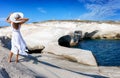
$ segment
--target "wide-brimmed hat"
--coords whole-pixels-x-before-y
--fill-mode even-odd
[[[22,12],[15,12],[11,14],[9,20],[10,18],[10,21],[17,23],[21,22],[22,21],[17,21],[16,18],[20,17],[21,18],[25,17],[24,16]]]

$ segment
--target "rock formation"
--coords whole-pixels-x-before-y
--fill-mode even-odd
[[[60,46],[57,44],[60,37],[69,36],[67,37],[73,38],[73,43],[76,38],[77,37],[73,37],[74,35],[73,33],[76,31],[82,31],[82,37],[80,38],[87,39],[120,39],[120,24],[113,23],[111,24],[103,22],[94,22],[74,21],[46,21],[48,22],[43,22],[32,24],[25,24],[23,25],[21,30],[23,37],[25,40],[29,49],[32,51],[38,51],[42,50],[43,54],[47,54],[49,53],[53,56],[53,54],[58,56],[51,57],[36,56],[36,55],[28,59],[29,58],[20,57],[20,58],[22,62],[17,64],[14,64],[14,62],[10,64],[7,63],[7,55],[9,51],[9,50],[2,47],[10,48],[11,30],[11,28],[9,27],[0,28],[0,74],[0,78],[47,78],[59,78],[57,77],[64,78],[74,78],[72,77],[79,78],[86,78],[90,77],[97,78],[120,78],[120,68],[118,67],[108,67],[100,66],[96,67],[97,65],[97,63],[91,51],[84,50],[72,48],[69,48]],[[69,40],[68,42],[72,42],[72,39]],[[36,63],[37,61],[37,64],[34,64],[34,62]],[[88,65],[93,65],[91,66],[86,66]],[[87,65],[82,65],[82,64],[86,64]],[[78,38],[79,40],[79,36],[77,36]],[[74,62],[70,62],[70,61],[74,61]],[[73,63],[75,62],[79,62],[77,63]],[[65,58],[65,60],[62,59]],[[58,58],[53,58],[56,57]],[[42,62],[41,60],[42,57]],[[60,58],[59,60],[57,59]],[[27,61],[22,61],[25,60]],[[63,74],[66,73],[68,74]],[[46,61],[47,59],[47,63]]]
[[[74,34],[73,39],[71,39],[71,32],[72,34],[76,31],[82,31],[82,37],[80,38],[87,39],[87,38],[94,39],[98,38],[103,39],[103,38],[108,39],[119,39],[120,29],[120,24],[110,24],[106,23],[88,22],[70,21],[46,21],[48,22],[44,22],[32,24],[25,24],[23,25],[21,30],[23,37],[25,40],[29,49],[34,50],[41,50],[45,48],[48,52],[50,50],[46,48],[53,43],[58,43],[58,41],[60,38],[61,37],[66,36],[64,35],[69,36],[66,38],[70,38],[68,41],[67,46],[72,45],[68,42],[75,42],[75,46],[77,42],[79,39],[79,35],[77,39]],[[78,55],[77,53],[76,55],[76,49],[65,48],[65,47],[58,50],[54,50],[59,52],[59,51],[63,54],[64,54],[64,57],[70,55],[70,54],[71,53],[66,50],[71,50],[72,52],[72,59],[75,58],[76,60],[80,59],[83,61],[77,61],[77,62],[85,64],[91,65],[91,63],[88,64],[89,61],[92,61],[94,65],[97,65],[95,59],[92,54],[92,52],[89,52],[88,51],[79,49],[79,51],[77,50]],[[3,27],[5,28],[0,28],[0,37],[4,37],[0,39],[4,39],[5,39],[5,42],[2,40],[2,44],[4,42],[3,46],[5,44],[8,45],[8,43],[6,44],[6,40],[11,38],[11,31],[10,27]],[[87,52],[90,53],[91,54],[87,54],[86,58],[77,58],[85,55],[86,55]],[[54,51],[50,51],[54,54],[56,53]],[[61,47],[58,45],[56,45],[56,47]],[[92,58],[93,59],[89,59],[88,56]],[[6,37],[7,37],[7,39],[3,38]],[[65,53],[62,53],[62,51],[63,48],[63,52]],[[87,58],[87,62],[86,60]],[[71,56],[70,57],[71,59]]]
[[[52,44],[51,44],[47,46],[46,47],[43,51],[44,52],[50,53],[64,57],[68,59],[69,60],[83,64],[94,66],[97,66],[97,63],[93,55],[92,56],[92,52],[91,51],[76,49],[68,48],[60,46],[57,45],[59,44],[54,43]]]
[[[58,40],[58,44],[62,46],[68,47],[75,46],[80,42],[81,39],[82,41],[82,31],[75,31],[74,33],[69,35],[65,35],[59,38]]]

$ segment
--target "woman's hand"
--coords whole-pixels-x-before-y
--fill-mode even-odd
[[[18,19],[17,20],[17,21],[21,21],[20,24],[22,24],[28,21],[30,19],[26,18],[20,18]]]
[[[10,16],[14,13],[10,13],[8,17],[6,19],[7,22],[10,23],[11,23],[10,18],[9,20]]]

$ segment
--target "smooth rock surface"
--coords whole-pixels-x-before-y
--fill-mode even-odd
[[[119,78],[120,76],[120,67],[109,67],[103,66],[101,67],[91,66],[75,63],[77,62],[72,62],[63,57],[54,55],[52,54],[45,53],[41,54],[33,54],[28,57],[19,57],[19,63],[16,64],[15,61],[15,57],[12,58],[12,62],[10,63],[7,62],[9,51],[10,50],[3,48],[5,47],[0,47],[0,67],[4,68],[6,72],[7,72],[9,77],[6,78]],[[2,77],[5,78],[7,77]],[[1,73],[0,75],[2,75]]]
[[[41,24],[37,25],[39,24],[28,25],[30,24],[26,25],[23,25],[21,29],[21,34],[22,32],[23,38],[24,38],[27,45],[28,49],[33,50],[39,49],[43,49],[45,46],[45,48],[49,45],[55,42],[58,42],[58,40],[61,36],[75,32],[70,28],[63,27],[61,26],[62,27],[56,26],[58,27],[54,26],[42,26]],[[67,51],[69,49],[72,50],[69,48],[67,49],[66,49],[62,52],[66,52],[62,54],[64,54],[64,57],[67,57],[68,59],[75,58],[74,60],[77,60],[77,62],[90,65],[96,65],[94,66],[98,65],[94,62],[96,62],[95,59],[90,51],[88,52],[87,52],[84,50],[82,50],[82,53],[77,53],[77,55],[75,50],[72,51],[73,56],[72,54],[70,58],[68,58]],[[7,28],[1,28],[0,31],[0,36],[3,36],[11,38],[11,34],[10,27],[5,27]],[[89,61],[88,57],[90,57],[91,63],[87,62],[88,59]],[[88,53],[86,59],[84,55],[87,55],[84,53]],[[82,57],[80,58],[79,56],[84,56],[84,58]],[[73,23],[69,24],[72,25],[72,24]],[[72,28],[74,28],[73,26]],[[5,42],[4,44],[6,44]],[[61,48],[63,49],[65,48]]]
[[[76,49],[68,48],[60,46],[59,45],[55,43],[56,44],[52,44],[47,46],[46,47],[43,51],[44,52],[46,52],[57,55],[64,57],[72,61],[78,62],[79,63],[93,66],[97,66],[97,65],[96,61],[93,55],[92,56],[92,52],[86,50]]]

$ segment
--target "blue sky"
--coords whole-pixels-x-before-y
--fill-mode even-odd
[[[9,24],[5,22],[5,18],[11,13],[14,12],[23,12],[25,17],[29,18],[30,19],[29,22],[33,22],[49,20],[69,20],[73,19],[88,20],[120,20],[120,0],[0,0],[0,26],[8,25]]]

